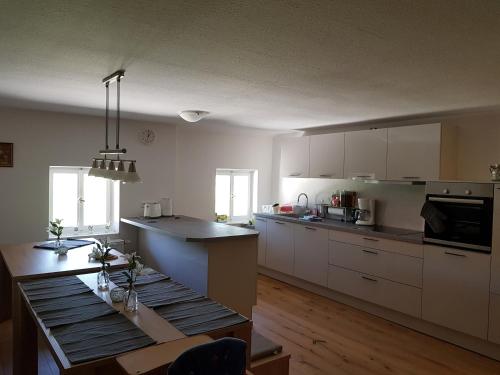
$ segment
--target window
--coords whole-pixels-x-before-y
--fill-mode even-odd
[[[215,209],[216,215],[227,215],[227,222],[247,221],[252,217],[252,213],[256,211],[257,197],[257,171],[251,170],[240,170],[216,169],[215,194]]]
[[[119,209],[119,182],[97,177],[88,176],[89,167],[49,167],[49,220],[62,219],[64,228],[63,236],[67,237],[97,234],[118,233]]]

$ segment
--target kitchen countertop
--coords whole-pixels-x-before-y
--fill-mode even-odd
[[[360,226],[352,223],[348,223],[330,219],[324,219],[320,222],[314,222],[302,220],[296,217],[280,214],[255,213],[254,215],[257,217],[272,219],[279,221],[285,221],[309,226],[322,228],[331,230],[335,230],[349,232],[357,234],[406,242],[418,244],[423,244],[423,232],[418,231],[392,227],[382,226]]]
[[[171,217],[150,218],[138,217],[121,218],[121,222],[135,226],[143,229],[155,231],[164,234],[183,239],[187,242],[196,242],[211,241],[232,238],[241,238],[258,236],[258,232],[253,230],[228,225],[185,216],[176,215]]]

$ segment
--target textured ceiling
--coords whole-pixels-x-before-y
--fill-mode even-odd
[[[500,1],[430,0],[327,1],[297,0],[208,1],[204,0],[132,1],[62,0],[58,1],[0,0],[0,104],[90,113],[102,112],[105,91],[100,83],[101,78],[119,68],[127,69],[122,88],[122,109],[132,117],[173,119],[180,110],[197,109],[211,111],[211,121],[235,125],[277,129],[290,129],[463,108],[495,106],[500,104]]]

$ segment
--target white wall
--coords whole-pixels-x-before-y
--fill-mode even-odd
[[[178,127],[177,140],[177,160],[175,212],[210,220],[214,220],[215,206],[215,176],[217,168],[238,169],[253,169],[258,170],[258,191],[257,202],[258,206],[271,201],[271,186],[273,139],[271,133],[260,131],[236,130],[223,132],[222,130],[210,131],[191,126]]]
[[[48,219],[49,166],[57,165],[74,166],[88,166],[104,143],[104,123],[102,117],[83,116],[50,112],[9,109],[1,108],[0,113],[0,142],[14,142],[14,168],[0,168],[0,243],[14,243],[44,240],[47,235],[45,231]],[[121,216],[132,216],[141,214],[141,201],[174,195],[175,153],[175,127],[164,124],[140,121],[122,120],[121,145],[128,149],[128,156],[137,160],[137,169],[145,183],[121,185]],[[147,147],[138,141],[138,132],[145,128],[151,128],[156,132],[157,141]]]

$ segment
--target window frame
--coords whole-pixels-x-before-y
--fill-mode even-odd
[[[78,196],[77,211],[77,227],[64,227],[62,238],[94,235],[113,234],[117,234],[119,230],[119,182],[108,179],[106,182],[106,222],[111,224],[98,225],[94,225],[91,230],[89,225],[84,225],[85,196],[84,195],[84,176],[88,174],[90,167],[53,166],[49,166],[49,221],[54,220],[53,213],[53,177],[54,173],[62,173],[77,174],[77,192]],[[49,238],[54,238],[56,237],[49,233]]]
[[[257,188],[256,184],[257,178],[256,180],[257,171],[248,169],[225,169],[220,168],[216,169],[215,180],[218,175],[226,175],[230,177],[229,206],[228,223],[242,222],[242,221],[246,222],[252,218],[254,207],[256,200],[256,192]],[[247,215],[243,216],[234,216],[234,176],[248,176],[248,210]],[[214,186],[216,189],[216,182]],[[215,197],[217,193],[215,190]],[[216,203],[214,200],[214,206]]]

